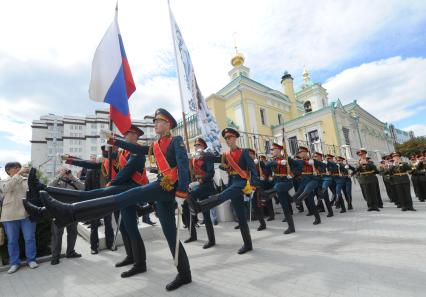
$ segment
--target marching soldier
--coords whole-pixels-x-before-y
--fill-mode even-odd
[[[204,150],[207,149],[207,143],[201,138],[197,138],[194,144],[196,155],[192,160],[192,167],[194,171],[196,181],[198,182],[198,186],[194,190],[190,191],[190,197],[195,200],[203,200],[207,198],[215,192],[215,189],[213,183],[213,178],[215,173],[214,168],[214,163],[207,158],[203,157]],[[215,236],[212,221],[210,215],[210,211],[205,211],[203,213],[206,230],[208,238],[208,242],[204,244],[203,249],[209,248],[215,245]],[[183,242],[188,243],[197,240],[197,234],[195,226],[196,222],[192,218],[190,229],[190,237]]]
[[[155,201],[158,216],[171,252],[176,262],[178,274],[174,280],[166,286],[167,291],[174,290],[192,281],[189,262],[183,245],[177,241],[177,232],[175,218],[176,201],[180,210],[184,199],[188,196],[189,176],[189,165],[188,156],[181,136],[172,137],[170,130],[177,126],[176,121],[169,112],[161,108],[156,110],[154,118],[154,130],[161,137],[148,148],[153,154],[157,164],[159,172],[158,179],[151,183],[133,188],[121,193],[96,199],[70,204],[64,204],[52,198],[45,192],[40,193],[41,199],[48,211],[55,219],[56,225],[65,226],[74,221],[86,221],[101,217],[106,214],[113,211],[126,208],[137,203],[145,203],[151,201]]]
[[[383,182],[384,183],[387,195],[389,197],[390,201],[397,205],[397,201],[395,197],[394,196],[394,192],[392,188],[392,186],[390,182],[390,174],[389,167],[390,169],[390,164],[389,160],[390,156],[386,155],[384,156],[383,156],[379,166],[379,171],[382,176]]]
[[[352,180],[351,178],[355,172],[356,171],[354,167],[347,162],[347,160],[344,160],[344,171],[343,169],[345,180],[345,184],[343,188],[343,192],[345,196],[345,198],[348,204],[348,210],[352,210],[353,209],[352,200]]]
[[[410,187],[410,181],[408,176],[408,172],[410,172],[411,168],[406,162],[402,162],[400,158],[401,154],[399,152],[395,152],[391,154],[394,164],[390,169],[391,178],[390,180],[394,190],[398,198],[399,202],[402,211],[415,211],[412,200],[411,196]]]
[[[340,213],[345,213],[346,209],[342,193],[343,189],[346,185],[346,181],[345,176],[349,175],[347,169],[345,169],[345,165],[343,164],[344,158],[340,156],[336,156],[337,165],[338,175],[334,177],[334,178],[336,182],[336,203],[335,201],[336,209],[339,205],[341,209]]]
[[[419,162],[418,158],[417,160],[417,155],[411,155],[410,157],[411,175],[411,181],[413,185],[413,189],[416,197],[419,197],[420,202],[421,200],[420,201],[419,191],[419,176],[417,172],[416,168]]]
[[[415,174],[417,175],[418,181],[418,193],[419,201],[424,202],[425,202],[426,198],[426,156],[424,156],[420,153],[417,157],[418,157],[418,161],[415,170]]]
[[[273,174],[273,187],[276,192],[278,196],[279,201],[283,209],[284,213],[285,220],[288,224],[288,228],[283,232],[286,234],[294,233],[295,229],[293,217],[290,209],[291,201],[291,197],[288,192],[293,187],[292,174],[291,167],[297,166],[294,160],[290,158],[286,157],[282,155],[283,148],[284,147],[276,143],[273,143],[272,148],[272,153],[273,157],[271,161],[267,162],[266,166],[272,170]]]
[[[320,165],[321,162],[309,158],[308,153],[309,152],[308,148],[299,145],[299,153],[302,160],[295,160],[295,167],[299,167],[301,170],[302,177],[300,185],[298,190],[293,197],[293,200],[295,200],[296,204],[301,202],[306,199],[306,204],[310,212],[312,212],[315,217],[313,224],[316,225],[321,223],[321,219],[318,210],[315,205],[314,198],[314,191],[318,184],[320,179],[317,175],[317,171],[316,167]]]
[[[378,181],[376,175],[378,171],[374,163],[367,161],[367,152],[365,149],[361,149],[356,153],[360,158],[357,169],[356,170],[359,175],[358,180],[365,200],[367,201],[368,211],[379,211],[379,198],[377,194],[379,190],[379,186]]]
[[[266,223],[264,217],[264,209],[266,206],[268,201],[263,198],[260,191],[268,190],[270,188],[269,183],[269,178],[270,174],[268,168],[266,168],[264,161],[260,160],[256,158],[256,153],[253,149],[249,149],[249,155],[254,161],[256,168],[256,170],[260,180],[260,184],[256,189],[254,193],[253,198],[251,202],[256,216],[259,222],[259,226],[256,231],[261,231],[266,229]],[[261,157],[259,154],[259,158]]]
[[[315,155],[316,160],[320,162],[323,162],[323,165],[319,166],[318,167],[318,175],[319,175],[321,179],[317,188],[318,190],[319,197],[320,201],[324,200],[326,205],[327,210],[328,212],[327,217],[331,217],[334,215],[328,193],[328,188],[330,185],[332,181],[332,177],[330,174],[329,166],[331,166],[331,164],[329,164],[328,160],[323,161],[323,154],[316,152]],[[333,156],[331,155],[327,155],[327,158],[332,158]]]
[[[225,140],[230,150],[223,154],[222,156],[213,158],[215,162],[221,162],[220,168],[227,171],[229,176],[229,180],[227,188],[222,192],[216,195],[212,195],[207,199],[199,202],[189,198],[188,200],[189,206],[192,212],[197,213],[207,211],[230,199],[238,217],[240,229],[244,244],[238,251],[238,254],[243,254],[253,249],[251,238],[244,207],[244,199],[243,194],[251,191],[250,181],[255,187],[259,185],[257,174],[254,162],[252,158],[250,158],[248,149],[242,149],[237,146],[237,139],[240,135],[239,132],[231,128],[225,128],[222,132],[222,136]]]

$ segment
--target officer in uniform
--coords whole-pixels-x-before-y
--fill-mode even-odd
[[[420,153],[417,156],[418,161],[415,170],[415,174],[417,175],[418,181],[418,197],[420,202],[425,202],[426,200],[426,156],[425,156]]]
[[[401,154],[398,152],[391,153],[394,163],[390,170],[391,177],[390,181],[393,188],[395,192],[401,206],[401,211],[416,211],[413,207],[413,202],[411,197],[410,186],[410,180],[408,174],[411,170],[411,167],[406,162],[402,162],[400,158]]]
[[[360,158],[356,171],[359,175],[358,180],[365,200],[367,201],[368,211],[379,211],[379,198],[377,194],[379,187],[378,180],[376,176],[378,171],[374,163],[367,161],[367,152],[365,149],[361,149],[356,153]]]
[[[347,162],[348,161],[344,159],[343,161],[344,165],[343,174],[345,178],[345,184],[342,190],[348,205],[348,210],[352,210],[353,209],[352,200],[352,181],[351,177],[354,175],[355,171],[356,171],[354,167]]]
[[[188,194],[195,200],[202,200],[206,199],[216,191],[213,184],[213,178],[215,173],[214,168],[214,163],[208,158],[204,158],[204,150],[208,147],[205,141],[201,138],[197,138],[194,143],[195,151],[195,157],[191,160],[195,179],[198,183],[197,187]],[[203,249],[209,248],[215,245],[215,237],[213,225],[210,215],[210,211],[205,211],[203,214],[208,240],[208,242],[204,244]],[[190,225],[190,237],[183,242],[188,243],[197,240],[197,234],[195,226],[195,219],[192,219]]]
[[[288,228],[284,231],[284,235],[285,234],[295,233],[295,227],[293,217],[290,210],[291,201],[291,197],[288,192],[293,187],[292,174],[291,168],[297,166],[295,161],[282,155],[283,148],[284,147],[276,143],[273,143],[272,148],[272,153],[273,157],[271,161],[267,162],[266,165],[272,171],[274,188],[278,196],[279,201],[283,209],[284,213],[285,220],[288,224]]]
[[[417,188],[417,198],[418,196],[420,202],[425,202],[426,200],[426,171],[425,173],[426,165],[426,157],[425,157],[420,153],[419,152],[416,156],[416,160],[414,168],[412,171],[412,177],[416,176]],[[414,185],[414,180],[413,183]]]
[[[334,215],[333,212],[328,193],[328,189],[332,181],[332,177],[330,174],[329,166],[331,166],[327,160],[323,161],[323,154],[316,152],[315,155],[316,160],[320,162],[323,162],[323,165],[320,165],[316,168],[318,168],[318,175],[321,179],[319,183],[318,182],[317,193],[320,200],[320,201],[324,200],[326,205],[327,210],[328,212],[327,217],[331,217]],[[332,155],[327,155],[328,158]]]
[[[420,200],[419,191],[419,176],[417,173],[416,169],[417,165],[419,162],[417,158],[417,155],[412,155],[410,156],[411,176],[411,181],[413,185],[413,189],[415,194],[415,197],[419,197],[419,201]]]
[[[309,210],[315,217],[313,224],[316,225],[321,223],[321,219],[318,210],[315,205],[314,198],[314,191],[318,185],[320,181],[320,177],[317,176],[317,168],[322,162],[309,158],[308,153],[309,151],[307,147],[299,146],[299,153],[302,160],[295,160],[295,166],[293,167],[298,167],[301,172],[302,176],[301,182],[297,191],[293,197],[293,199],[297,204],[301,202],[306,199],[306,204]]]
[[[346,183],[345,176],[349,174],[348,173],[347,169],[345,169],[345,165],[343,164],[344,158],[340,156],[336,156],[337,163],[338,175],[334,177],[336,184],[336,200],[335,202],[336,208],[340,207],[341,209],[340,213],[345,213],[346,211],[345,203],[344,202],[342,193],[343,189]]]
[[[256,168],[256,170],[260,180],[260,185],[256,189],[253,195],[253,199],[251,201],[252,205],[255,215],[259,222],[259,226],[256,231],[261,231],[266,229],[266,223],[264,217],[264,209],[269,201],[271,199],[265,199],[260,193],[270,188],[269,183],[269,179],[270,173],[268,169],[265,165],[265,162],[256,158],[256,153],[254,149],[249,149],[249,155],[254,161]]]
[[[259,182],[254,161],[250,158],[248,149],[242,149],[237,146],[237,139],[240,135],[239,132],[232,128],[225,128],[222,132],[222,136],[225,140],[230,150],[225,153],[221,156],[213,158],[215,162],[221,162],[220,168],[227,171],[229,176],[229,180],[227,188],[222,192],[216,195],[211,196],[207,199],[199,202],[189,198],[188,201],[191,211],[195,213],[204,212],[230,199],[238,217],[240,229],[244,244],[238,251],[238,254],[243,254],[253,249],[251,238],[244,207],[244,199],[243,194],[251,191],[251,185],[258,186]]]
[[[379,166],[379,171],[380,175],[382,175],[383,182],[385,186],[386,192],[391,202],[392,202],[396,205],[397,204],[392,187],[390,183],[390,171],[389,173],[390,164],[389,160],[390,156],[386,155],[384,156],[383,156]]]
[[[159,172],[158,179],[151,183],[133,188],[122,193],[91,200],[70,204],[64,204],[52,198],[45,192],[40,193],[42,202],[55,219],[56,224],[63,227],[74,221],[86,221],[101,217],[105,214],[120,209],[124,209],[138,203],[142,204],[151,201],[155,201],[157,214],[173,257],[176,253],[177,233],[175,217],[176,201],[180,210],[185,197],[187,197],[190,178],[188,157],[182,137],[171,135],[170,130],[177,126],[176,121],[170,113],[164,109],[160,108],[155,111],[154,122],[154,128],[160,138],[151,145],[149,153],[153,153]],[[166,286],[167,291],[174,290],[192,281],[189,262],[183,245],[179,242],[176,262],[178,274],[174,280]]]

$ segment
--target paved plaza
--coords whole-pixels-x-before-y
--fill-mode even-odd
[[[235,223],[221,223],[215,227],[217,246],[207,250],[201,249],[206,237],[204,226],[198,229],[199,241],[185,245],[192,268],[193,283],[169,293],[163,287],[177,275],[170,253],[159,226],[148,227],[145,239],[148,258],[148,272],[126,279],[121,279],[119,274],[127,268],[114,268],[114,263],[123,258],[124,248],[120,247],[118,251],[102,251],[97,255],[91,255],[89,244],[79,236],[76,249],[84,255],[79,259],[61,259],[60,265],[54,266],[44,262],[35,271],[23,266],[16,274],[0,273],[0,296],[10,297],[15,296],[103,296],[224,296],[228,297],[287,296],[331,296],[375,296],[392,297],[426,296],[426,204],[414,199],[417,212],[402,212],[391,204],[383,192],[386,207],[379,213],[366,211],[366,205],[361,196],[358,185],[354,185],[354,210],[344,214],[336,213],[334,218],[327,218],[322,212],[322,224],[317,226],[312,225],[313,218],[300,214],[295,215],[296,233],[289,235],[282,234],[286,224],[281,222],[282,214],[276,216],[276,220],[268,223],[267,229],[261,232],[256,231],[258,224],[255,220],[250,225],[255,251],[240,256],[235,252],[242,244],[240,232],[233,229]],[[186,231],[182,230],[182,240],[188,236]]]

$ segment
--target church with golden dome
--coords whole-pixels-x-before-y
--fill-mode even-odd
[[[385,133],[385,124],[357,104],[356,100],[344,105],[338,99],[330,102],[327,91],[322,85],[311,81],[309,71],[305,68],[302,74],[303,82],[301,86],[295,87],[292,75],[286,71],[280,78],[282,89],[277,91],[251,78],[249,67],[245,65],[245,56],[237,50],[231,61],[231,69],[228,73],[230,82],[219,90],[206,98],[207,104],[216,118],[220,130],[226,127],[233,127],[239,130],[241,135],[239,142],[240,147],[254,148],[259,153],[269,154],[273,142],[284,143],[290,155],[294,155],[299,145],[309,146],[316,151],[337,155],[341,155],[349,159],[356,157],[355,151],[362,147],[367,149],[372,159],[379,160],[381,156],[394,150],[392,141]],[[201,134],[196,119],[196,114],[187,118],[190,142]],[[181,134],[182,124],[175,132]],[[223,140],[223,148],[227,146]]]

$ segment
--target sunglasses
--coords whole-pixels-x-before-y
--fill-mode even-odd
[[[232,138],[235,138],[235,136],[227,136],[223,138],[226,140],[228,140]]]

